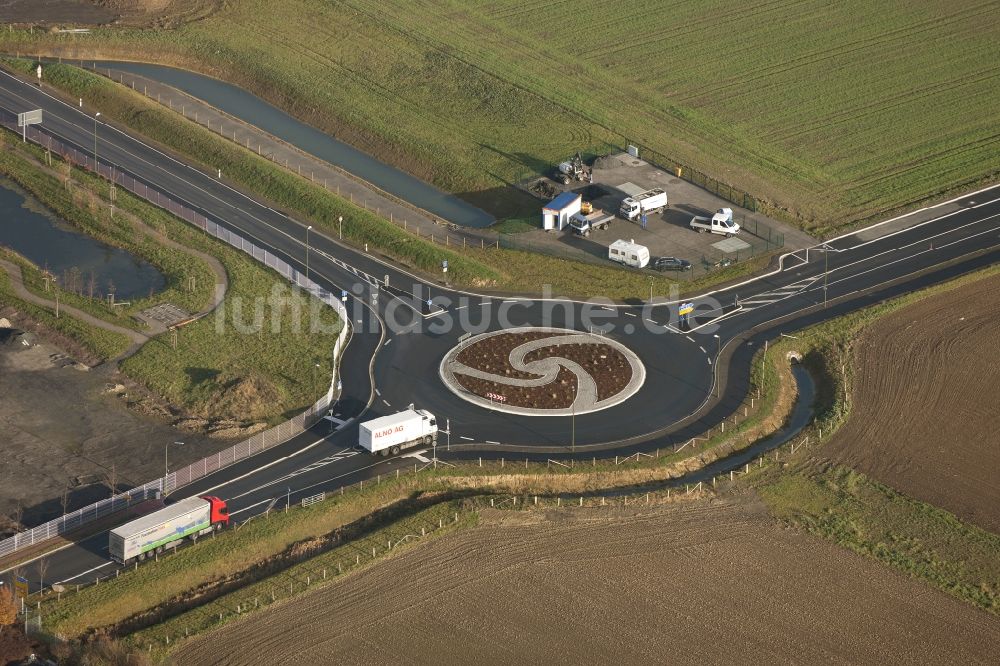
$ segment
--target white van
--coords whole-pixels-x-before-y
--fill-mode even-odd
[[[621,240],[617,240],[609,246],[609,251],[608,258],[613,261],[637,268],[643,268],[648,265],[650,258],[650,254],[647,247],[636,243],[630,239],[629,241]]]

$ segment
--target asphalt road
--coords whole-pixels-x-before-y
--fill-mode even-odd
[[[451,427],[438,448],[439,458],[512,455],[532,458],[586,456],[612,449],[623,454],[667,446],[697,434],[731,414],[748,390],[751,355],[769,338],[997,261],[1000,238],[1000,189],[960,202],[962,209],[874,240],[867,231],[828,241],[824,246],[784,256],[775,273],[690,299],[697,307],[689,327],[678,322],[678,302],[624,304],[496,297],[457,291],[417,277],[379,257],[340,244],[314,229],[310,235],[310,276],[334,294],[345,290],[354,331],[341,363],[343,393],[334,410],[339,425],[326,421],[292,440],[172,493],[171,500],[211,492],[228,501],[236,521],[256,514],[275,501],[279,507],[309,495],[423,463],[421,453],[385,460],[355,450],[358,420],[395,412],[411,403],[430,410]],[[437,379],[440,360],[466,330],[493,330],[520,325],[542,325],[599,331],[634,350],[648,371],[642,389],[622,404],[594,413],[571,417],[524,417],[483,409],[456,396]],[[98,155],[105,162],[302,267],[306,259],[306,225],[266,204],[120,129],[97,121]],[[94,147],[95,118],[17,78],[0,73],[0,114],[44,108],[43,131],[90,154]],[[105,532],[49,556],[48,581],[82,582],[115,569],[106,557],[107,536]],[[576,431],[573,453],[569,449],[571,430]]]

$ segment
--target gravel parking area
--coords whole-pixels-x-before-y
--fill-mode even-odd
[[[571,190],[579,193],[596,208],[616,214],[622,200],[627,196],[656,187],[662,188],[667,192],[669,204],[666,210],[648,217],[646,226],[617,217],[607,229],[593,231],[586,239],[570,231],[558,232],[533,231],[518,235],[518,240],[545,247],[551,251],[606,260],[608,246],[617,239],[631,239],[648,247],[652,256],[675,256],[690,261],[696,272],[727,257],[735,261],[746,259],[752,251],[756,254],[769,245],[773,248],[778,245],[778,235],[783,236],[784,246],[781,251],[794,251],[817,243],[813,237],[789,225],[737,206],[712,193],[639,159],[622,153],[601,161],[617,164],[609,168],[593,168],[593,183],[551,184],[559,190]],[[688,226],[693,216],[710,216],[723,207],[733,208],[734,218],[744,229],[729,248],[718,244],[727,240],[723,236],[712,234],[699,234]]]

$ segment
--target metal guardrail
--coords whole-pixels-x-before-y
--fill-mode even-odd
[[[8,555],[34,544],[70,531],[146,499],[158,497],[279,444],[304,431],[319,419],[336,395],[339,375],[337,363],[350,330],[350,319],[340,299],[318,285],[292,266],[266,249],[260,247],[155,189],[108,165],[97,163],[97,174],[152,204],[168,211],[213,236],[244,252],[319,299],[334,309],[344,324],[333,348],[333,371],[328,391],[307,410],[290,420],[160,478],[19,533],[0,541],[0,556]],[[87,155],[31,126],[25,134],[27,139],[61,156],[67,161],[94,172],[94,155]],[[15,115],[0,109],[0,125],[17,132]]]

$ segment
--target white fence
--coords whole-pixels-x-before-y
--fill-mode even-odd
[[[284,260],[142,182],[108,165],[98,164],[99,174],[143,199],[170,212],[245,253],[318,298],[336,311],[341,318],[343,326],[332,351],[333,371],[328,391],[314,405],[289,421],[257,434],[225,450],[196,462],[165,476],[0,541],[0,556],[5,556],[34,544],[70,531],[139,502],[174,490],[283,442],[307,429],[321,417],[337,395],[338,377],[338,362],[350,330],[350,318],[340,299],[318,285]],[[31,125],[26,132],[27,139],[86,169],[94,171],[94,158],[43,133]],[[16,132],[16,116],[0,109],[0,124]]]

